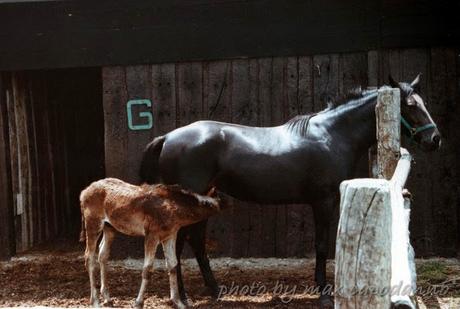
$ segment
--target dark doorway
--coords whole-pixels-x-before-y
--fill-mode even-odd
[[[104,177],[104,121],[102,99],[101,68],[81,69],[38,70],[34,71],[7,72],[1,73],[0,102],[2,113],[2,160],[6,166],[2,174],[8,192],[4,194],[8,202],[1,205],[2,213],[9,214],[8,222],[12,223],[5,238],[11,247],[7,256],[43,244],[54,244],[55,240],[64,239],[67,244],[77,242],[80,225],[79,192],[92,181]]]

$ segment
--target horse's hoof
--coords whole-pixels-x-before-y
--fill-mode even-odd
[[[327,295],[323,295],[319,297],[320,308],[325,309],[330,308],[334,308],[334,303],[331,296]]]
[[[200,294],[202,296],[208,296],[214,298],[212,299],[217,299],[219,294],[218,290],[214,288],[206,286],[207,287],[204,287]]]
[[[143,300],[142,302],[140,302],[136,300],[134,304],[134,308],[138,309],[142,309],[144,305],[144,304]]]

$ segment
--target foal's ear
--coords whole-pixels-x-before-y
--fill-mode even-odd
[[[391,87],[394,88],[399,88],[399,83],[395,81],[391,75],[390,73],[389,76],[389,82]]]
[[[418,85],[418,84],[420,80],[421,73],[419,73],[416,77],[411,83],[412,84],[410,84],[412,88],[413,88]]]

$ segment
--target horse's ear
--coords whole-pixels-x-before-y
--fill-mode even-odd
[[[391,87],[395,88],[399,88],[399,83],[395,81],[391,75],[390,73],[389,76],[389,82]]]
[[[410,84],[412,88],[413,88],[418,85],[418,84],[420,80],[421,73],[419,73],[416,77],[411,83],[412,84]]]

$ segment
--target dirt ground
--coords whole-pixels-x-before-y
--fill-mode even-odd
[[[222,291],[228,290],[218,301],[201,295],[203,290],[202,280],[195,261],[191,259],[184,260],[184,274],[187,291],[194,308],[318,308],[315,294],[305,292],[306,287],[314,287],[313,273],[314,259],[244,259],[216,258],[211,262]],[[39,250],[20,255],[7,262],[0,262],[0,307],[25,306],[73,307],[88,307],[89,297],[89,280],[84,266],[82,246],[70,249],[60,250]],[[437,295],[427,293],[417,297],[420,308],[460,308],[460,262],[456,259],[430,259],[417,261],[419,287],[428,289],[434,286],[444,286],[443,290]],[[132,306],[140,284],[142,263],[142,259],[126,259],[110,262],[109,280],[111,293],[116,307],[128,307]],[[169,301],[169,283],[163,260],[157,260],[146,295],[145,308],[171,308]],[[332,283],[334,266],[331,261],[328,265],[328,278]]]

